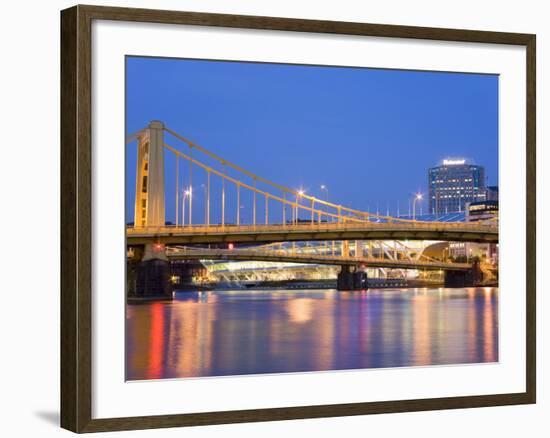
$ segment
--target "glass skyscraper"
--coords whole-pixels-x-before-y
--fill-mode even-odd
[[[486,196],[485,171],[484,167],[468,163],[464,160],[443,160],[443,164],[429,169],[428,173],[429,195],[429,207],[430,213],[437,214],[464,211],[468,203],[472,202],[485,200]]]

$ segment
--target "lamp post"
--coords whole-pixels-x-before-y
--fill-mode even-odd
[[[295,215],[296,226],[299,222],[298,218],[299,214],[299,198],[305,194],[305,192],[303,189],[299,189],[296,194],[296,198]]]
[[[324,184],[323,183],[320,187],[321,190],[325,192],[326,196],[325,195],[325,199],[328,205],[329,200],[329,193],[328,186],[327,186]],[[327,204],[326,206],[327,216],[327,223],[328,221],[328,210],[329,208]],[[332,223],[332,220],[331,221]]]
[[[415,211],[416,201],[418,200],[422,200],[422,195],[423,194],[419,193],[417,194],[416,194],[413,200],[413,206],[412,204],[413,210],[413,221],[416,221],[416,209]]]
[[[190,190],[183,190],[182,203],[182,227],[186,226],[185,225],[185,209],[186,199],[190,194]]]

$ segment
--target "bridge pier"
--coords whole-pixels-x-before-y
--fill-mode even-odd
[[[167,258],[164,251],[164,246],[156,244],[146,244],[144,250],[136,254],[133,260],[127,261],[127,298],[142,299],[171,299],[172,295],[172,286],[170,280],[170,263]]]
[[[350,270],[350,266],[345,265],[341,267],[341,271],[338,273],[337,280],[337,290],[353,290],[353,274]]]
[[[364,290],[368,289],[368,278],[366,272],[357,268],[353,272],[350,270],[350,266],[345,265],[342,266],[337,278],[337,290],[343,291],[356,290]]]
[[[451,288],[474,287],[480,284],[483,276],[478,262],[477,261],[472,264],[472,268],[470,270],[464,271],[446,270],[444,276],[444,286]]]

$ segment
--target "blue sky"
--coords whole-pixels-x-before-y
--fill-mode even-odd
[[[302,188],[309,194],[326,198],[319,185],[328,185],[330,200],[358,209],[385,213],[389,203],[390,213],[395,214],[399,201],[401,214],[406,213],[412,194],[418,191],[427,192],[427,169],[450,157],[463,157],[486,167],[489,184],[498,184],[498,76],[488,75],[356,68],[152,58],[128,57],[126,63],[126,112],[127,134],[137,131],[154,119],[163,121],[167,126],[209,150],[257,174],[289,187]],[[135,143],[127,145],[127,221],[133,221],[135,165]],[[175,191],[173,158],[166,156],[166,172],[167,220],[173,220]],[[187,153],[185,145],[168,137],[165,141]],[[194,199],[196,214],[200,214],[202,200],[198,193]],[[197,189],[203,181],[198,172],[192,184]],[[182,171],[180,187],[188,176]],[[220,214],[213,205],[212,215]]]

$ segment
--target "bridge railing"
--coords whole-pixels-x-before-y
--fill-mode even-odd
[[[425,222],[389,223],[361,222],[363,223],[324,223],[274,224],[238,225],[234,224],[214,225],[197,224],[180,226],[171,225],[159,226],[155,227],[151,226],[142,227],[128,226],[127,231],[129,235],[174,234],[228,233],[229,232],[259,232],[304,231],[342,231],[371,229],[390,230],[425,230],[429,231],[462,230],[466,232],[482,232],[491,233],[498,232],[498,224],[486,224],[462,222]]]

